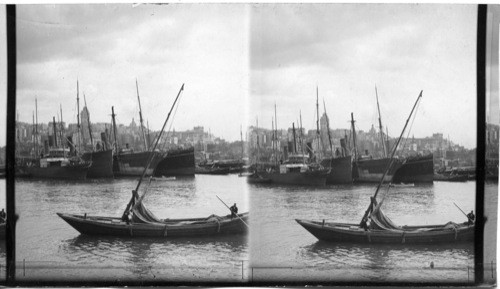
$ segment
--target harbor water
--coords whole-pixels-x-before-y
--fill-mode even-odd
[[[21,281],[28,280],[66,281],[70,280],[97,281],[150,281],[237,282],[246,280],[246,269],[248,265],[248,253],[247,236],[233,236],[171,240],[161,239],[94,237],[82,235],[56,215],[57,212],[103,216],[120,217],[131,196],[131,190],[136,188],[137,179],[123,179],[70,182],[66,181],[24,180],[16,180],[16,209],[18,214],[16,258],[17,264],[16,278]],[[217,198],[216,194],[230,206],[236,202],[240,212],[248,211],[245,180],[235,175],[228,176],[198,176],[194,178],[170,180],[166,179],[159,179],[152,181],[144,204],[159,218],[205,218],[213,214],[224,216],[230,212]]]
[[[414,246],[404,245],[381,245],[335,244],[319,241],[295,221],[295,219],[307,219],[360,224],[359,223],[375,191],[376,185],[363,185],[329,186],[320,188],[253,185],[249,187],[249,193],[252,211],[252,233],[250,238],[251,254],[251,266],[250,279],[255,281],[344,282],[474,282],[474,244],[455,244]],[[400,225],[417,225],[444,224],[450,221],[461,223],[468,220],[453,203],[455,203],[467,213],[475,209],[475,182],[456,183],[434,182],[434,184],[418,185],[411,187],[395,187],[387,191],[387,187],[381,189],[378,199],[385,196],[382,208],[387,216]],[[433,262],[434,268],[429,265]]]
[[[465,283],[474,281],[474,249],[472,244],[450,244],[429,246],[332,244],[321,242],[296,223],[294,219],[307,219],[358,223],[367,207],[375,189],[374,184],[316,187],[302,187],[246,184],[245,179],[237,176],[198,175],[194,178],[152,181],[145,204],[159,218],[207,217],[212,214],[226,215],[229,210],[217,199],[216,194],[229,205],[237,203],[240,212],[250,211],[250,232],[248,245],[246,236],[191,239],[139,239],[83,236],[57,216],[56,212],[108,216],[120,216],[131,196],[131,189],[136,186],[137,179],[123,179],[73,182],[62,181],[16,180],[16,205],[18,216],[16,250],[18,280],[83,281],[144,281],[244,282],[248,281],[281,282],[293,281],[306,282],[456,282]],[[384,187],[378,196],[385,197],[382,209],[394,222],[401,225],[442,224],[452,221],[458,223],[466,221],[465,216],[455,207],[454,202],[467,213],[475,209],[475,182],[455,183],[435,182],[433,184],[391,188],[388,193]],[[497,218],[495,214],[490,214],[486,223],[485,263],[494,262]],[[498,184],[486,184],[485,202],[487,211],[496,211],[498,200]],[[5,244],[0,245],[0,263],[5,264]],[[5,191],[5,180],[2,187]]]

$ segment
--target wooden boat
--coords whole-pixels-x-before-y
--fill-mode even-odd
[[[373,228],[366,230],[360,227],[359,224],[333,223],[329,223],[316,221],[298,220],[296,221],[319,240],[333,242],[368,243],[411,244],[431,244],[461,242],[469,242],[474,240],[474,225],[466,223],[458,224],[452,222],[442,225],[420,226],[406,226],[395,229],[381,229]]]
[[[374,195],[371,199],[370,203],[360,223],[342,223],[319,221],[302,220],[296,219],[297,222],[313,235],[320,240],[332,242],[369,243],[404,244],[431,244],[440,243],[469,242],[474,240],[475,225],[473,219],[469,219],[467,223],[457,224],[452,222],[442,225],[420,226],[399,226],[395,224],[382,212],[381,207],[384,199],[378,203],[376,198],[381,186],[383,183],[394,162],[394,155],[413,112],[423,92],[421,92],[407,120],[400,137],[394,147],[391,155],[389,159],[391,160],[380,179]]]
[[[82,234],[87,235],[110,236],[137,237],[177,238],[180,237],[190,237],[247,233],[247,227],[242,221],[248,222],[248,213],[240,214],[233,218],[229,215],[221,217],[214,215],[204,218],[180,219],[170,219],[144,222],[136,221],[128,223],[120,218],[112,217],[90,217],[83,215],[64,214],[58,213],[61,218]]]
[[[57,215],[82,234],[104,236],[133,237],[159,237],[163,238],[186,237],[195,237],[208,236],[220,234],[233,234],[246,233],[248,226],[245,220],[248,220],[248,213],[236,215],[230,215],[222,217],[212,215],[206,218],[180,219],[160,219],[153,215],[144,205],[143,200],[146,195],[147,190],[139,197],[138,192],[142,181],[155,158],[151,153],[145,165],[135,190],[132,190],[132,196],[121,217],[107,217],[80,215],[57,213]],[[184,86],[182,86],[175,100],[151,151],[154,152],[162,135],[168,120]]]

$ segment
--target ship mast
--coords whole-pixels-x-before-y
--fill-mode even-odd
[[[148,142],[147,142],[145,133],[144,128],[142,114],[141,104],[139,94],[137,78],[136,81],[136,86],[138,101],[139,105],[139,109],[140,123],[142,133],[144,142],[145,144],[145,150],[148,151],[149,151]]]
[[[353,117],[353,113],[351,111],[351,119],[352,133],[353,137],[354,153],[354,159],[356,163],[358,158],[357,153],[358,155],[357,148],[356,139],[355,122]]]
[[[62,106],[60,103],[61,120],[60,118],[61,136],[61,143],[63,150],[63,156],[66,157],[65,145],[64,132],[63,116],[62,111]]]
[[[324,109],[326,117],[326,122],[328,134],[330,148],[332,156],[332,158],[334,158],[333,145],[330,130],[329,124],[329,120],[328,116],[326,112],[326,105],[324,100],[323,98]]]
[[[36,153],[36,157],[40,156],[39,155],[39,151],[38,136],[38,117],[37,102],[37,98],[35,98],[35,144],[36,148],[35,149]]]
[[[89,133],[91,143],[92,151],[94,151],[94,146],[92,134],[91,127],[90,117],[90,113],[88,108],[87,106],[85,94],[83,94],[84,96],[84,103],[87,113],[87,121]]]
[[[35,132],[35,113],[33,112],[32,122],[33,122],[32,132],[33,140],[33,154],[36,159],[37,156],[36,152],[36,148],[35,137],[36,139]],[[17,138],[16,141],[19,141]]]
[[[304,142],[302,130],[303,130],[302,125],[301,111],[299,110],[300,125],[299,132],[300,130],[299,137],[300,145],[302,154],[302,158],[304,165],[305,163],[305,157],[304,146]]]
[[[81,151],[81,136],[80,119],[79,101],[79,83],[77,78],[77,123],[78,141],[78,153],[82,152]]]
[[[297,151],[296,144],[296,136],[294,123],[292,123],[293,135],[293,152],[295,155]]]
[[[379,119],[379,129],[382,145],[382,146],[384,157],[387,157],[387,153],[388,154],[384,138],[383,126],[382,125],[380,109],[379,105],[377,88],[375,85],[375,88],[377,104]]]
[[[317,112],[316,110],[317,118],[316,122],[317,128],[317,141],[318,145],[317,146],[319,159],[321,159],[321,155],[320,144],[321,140],[319,124],[319,105],[318,96],[319,98],[318,85],[317,88],[317,99],[316,106]]]
[[[56,125],[55,116],[53,116],[53,133],[54,147],[58,148],[57,141],[57,132]]]
[[[278,154],[280,151],[279,147],[278,146],[278,130],[277,119],[276,106],[276,102],[275,105],[275,119],[274,123],[275,125],[275,129],[276,147],[277,153],[275,155],[275,160],[277,166],[279,162],[278,158]]]
[[[240,137],[242,149],[242,157],[241,157],[243,161],[244,155],[244,146],[242,134],[242,126],[240,123]]]
[[[118,142],[116,132],[116,127],[115,116],[116,116],[114,112],[114,106],[112,106],[112,121],[113,129],[114,139],[115,153],[118,157],[119,149]]]

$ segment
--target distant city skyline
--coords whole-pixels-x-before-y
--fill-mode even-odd
[[[160,128],[182,83],[187,85],[172,119],[175,130],[185,130],[200,124],[228,141],[239,140],[241,127],[253,126],[257,117],[261,127],[271,128],[276,102],[278,126],[284,128],[298,123],[301,116],[304,127],[314,128],[316,119],[316,88],[319,95],[319,113],[323,113],[323,99],[333,128],[349,128],[350,112],[354,113],[357,127],[363,131],[379,125],[374,91],[377,85],[383,124],[392,136],[398,135],[420,90],[424,93],[411,131],[417,138],[440,131],[470,149],[476,146],[476,99],[476,41],[477,5],[397,4],[175,4],[171,5],[86,4],[82,5],[23,5],[18,7],[18,66],[17,108],[22,121],[31,122],[35,99],[39,103],[38,122],[45,122],[58,115],[61,104],[65,122],[76,121],[76,82],[79,81],[80,108],[84,107],[83,94],[86,98],[92,122],[110,122],[111,106],[115,107],[118,122],[127,123],[140,117],[134,81],[138,80],[143,115],[153,131]],[[498,82],[489,85],[487,121],[498,122]],[[498,77],[498,64],[494,63],[487,68]],[[0,145],[5,143],[5,127],[0,130]],[[498,50],[488,60],[498,63]],[[491,39],[498,49],[498,34]],[[3,10],[0,17],[6,18]]]

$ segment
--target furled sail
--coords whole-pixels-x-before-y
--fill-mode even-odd
[[[394,223],[390,218],[385,215],[381,209],[381,205],[383,204],[383,198],[381,202],[377,204],[376,200],[373,200],[374,204],[373,203],[374,208],[372,212],[370,217],[371,221],[371,225],[370,225],[372,229],[389,230],[402,230],[402,228]]]

